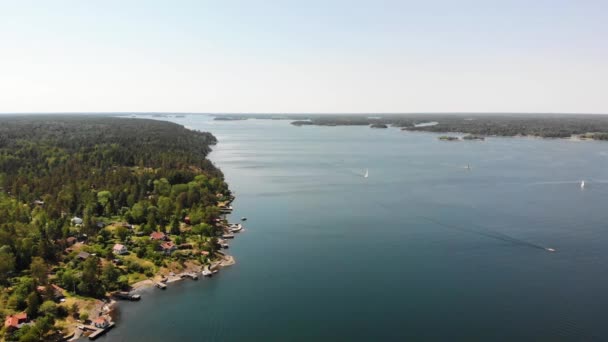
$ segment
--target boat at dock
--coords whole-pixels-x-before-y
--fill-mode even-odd
[[[242,224],[229,224],[228,227],[229,231],[233,233],[235,233],[240,232],[243,228]]]
[[[241,219],[242,221],[246,221],[248,219],[246,217],[242,217]]]
[[[116,292],[112,294],[112,297],[123,300],[137,301],[141,299],[141,296],[138,294],[132,294],[128,292],[120,291],[121,292]]]
[[[233,207],[231,206],[227,206],[225,207],[219,207],[220,214],[221,213],[225,213],[223,214],[230,213],[233,211]]]
[[[163,290],[167,288],[167,285],[161,282],[158,282],[154,285],[158,288]]]
[[[180,274],[180,278],[189,278],[194,280],[198,280],[198,275],[197,277],[196,273],[190,272],[186,272],[188,273],[184,273]]]
[[[222,238],[227,239],[232,239],[236,236],[232,233],[224,233],[222,236]]]

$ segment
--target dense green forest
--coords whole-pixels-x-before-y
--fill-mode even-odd
[[[440,133],[456,132],[490,136],[512,136],[523,135],[553,138],[562,138],[574,135],[584,135],[588,139],[608,140],[608,115],[562,114],[551,115],[547,114],[465,114],[460,114],[317,114],[311,115],[301,114],[285,115],[257,114],[245,116],[226,115],[222,116],[218,115],[217,120],[226,117],[234,119],[256,118],[261,119],[281,119],[294,120],[292,124],[298,126],[312,125],[325,126],[349,125],[356,126],[369,126],[373,128],[383,127],[383,125],[389,125],[412,131],[442,132]],[[420,123],[437,122],[437,125],[416,126]]]
[[[78,303],[59,303],[52,298],[53,285],[64,289],[68,296],[102,298],[111,290],[127,289],[130,283],[152,275],[161,268],[174,261],[183,261],[193,254],[161,253],[158,241],[150,241],[149,234],[155,231],[171,234],[175,244],[190,242],[197,246],[190,248],[213,253],[217,247],[215,237],[218,232],[214,225],[219,214],[217,204],[230,195],[221,173],[206,157],[216,140],[211,134],[187,130],[179,125],[163,121],[89,116],[40,116],[0,117],[0,288],[0,319],[19,312],[26,312],[31,324],[18,329],[9,329],[7,322],[1,332],[6,340],[51,340],[54,325],[59,326],[64,317],[79,317]],[[118,257],[112,250],[117,242],[128,247],[130,255]],[[204,257],[198,252],[196,259],[203,262]],[[80,312],[80,319],[86,319],[86,313]]]

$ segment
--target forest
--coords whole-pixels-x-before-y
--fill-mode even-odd
[[[206,157],[217,140],[211,134],[188,130],[177,124],[155,120],[72,115],[0,116],[0,318],[7,321],[0,332],[5,340],[32,341],[60,339],[56,334],[74,320],[87,321],[87,299],[105,299],[110,291],[127,290],[132,283],[150,277],[171,263],[183,263],[189,260],[205,263],[206,256],[216,251],[218,229],[215,225],[219,216],[218,203],[231,195],[222,174]],[[176,245],[186,245],[189,250],[163,254],[159,247],[160,241],[151,241],[149,235],[154,232],[166,233]],[[9,325],[9,318],[27,314],[28,324],[16,328]],[[116,244],[130,251],[120,256],[114,253]]]
[[[479,113],[467,114],[463,113],[445,114],[369,114],[290,114],[278,116],[271,114],[257,114],[245,116],[239,116],[238,118],[276,119],[291,120],[293,125],[298,126],[316,125],[321,126],[369,126],[373,128],[381,128],[385,125],[397,127],[407,131],[424,131],[442,133],[456,132],[484,136],[533,136],[549,138],[564,138],[579,134],[588,139],[608,140],[608,115],[572,114],[483,114]],[[437,122],[437,125],[420,125],[429,122]],[[218,120],[224,116],[217,115]]]

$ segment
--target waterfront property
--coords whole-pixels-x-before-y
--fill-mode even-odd
[[[5,323],[4,325],[6,329],[18,329],[29,320],[28,319],[26,312],[22,312],[14,315],[10,315],[5,318]]]
[[[174,243],[170,241],[166,241],[166,242],[161,243],[159,247],[163,253],[168,255],[170,254],[177,249],[176,245]]]
[[[118,243],[114,245],[113,249],[113,253],[120,255],[123,255],[128,253],[127,247],[122,244],[118,244]]]
[[[165,233],[156,231],[150,234],[150,239],[156,241],[163,241],[167,240],[167,237]]]

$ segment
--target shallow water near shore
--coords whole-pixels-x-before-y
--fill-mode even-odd
[[[184,118],[168,118],[189,128],[212,132],[219,140],[209,158],[222,170],[236,197],[232,222],[246,215],[245,230],[231,242],[229,252],[238,262],[210,279],[186,280],[170,285],[166,291],[151,288],[144,291],[141,302],[121,302],[118,325],[99,341],[305,341],[314,340],[335,341],[407,339],[416,340],[608,340],[608,327],[602,314],[608,302],[608,209],[608,142],[504,138],[490,138],[485,141],[441,142],[436,134],[401,131],[393,128],[292,126],[284,120],[213,121],[209,116],[189,115]],[[587,184],[583,191],[578,184],[583,178]],[[362,177],[369,168],[369,178]],[[556,248],[555,254],[545,248]]]

